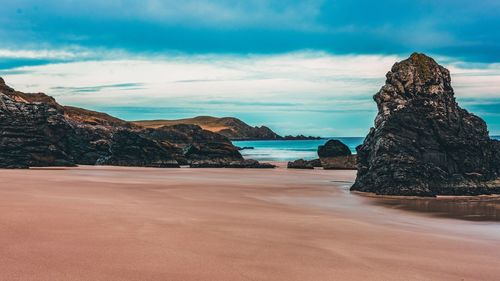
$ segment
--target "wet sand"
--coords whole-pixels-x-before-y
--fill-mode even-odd
[[[419,212],[438,217],[453,218],[474,221],[495,221],[500,223],[500,195],[489,195],[487,196],[439,196],[435,198],[424,198],[412,197],[408,198],[385,196],[384,197],[376,196],[372,197],[371,203],[391,208]]]
[[[500,276],[500,223],[469,221],[438,217],[381,206],[368,197],[349,193],[348,189],[355,176],[355,171],[226,169],[159,169],[104,167],[80,167],[66,169],[0,170],[0,280],[302,280],[498,280]]]

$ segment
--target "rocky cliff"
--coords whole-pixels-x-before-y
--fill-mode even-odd
[[[6,95],[0,92],[0,168],[26,168],[32,166],[69,166],[74,165],[73,158],[65,151],[68,144],[64,136],[69,132],[71,132],[71,128],[60,113],[53,106],[46,104],[28,104],[16,102]]]
[[[486,123],[480,118],[459,107],[455,99],[449,71],[436,63],[433,59],[423,54],[414,53],[407,59],[395,64],[386,76],[386,83],[374,97],[379,112],[375,119],[375,127],[371,129],[364,142],[357,150],[359,163],[357,178],[351,190],[373,192],[380,194],[430,196],[441,194],[458,195],[468,195],[500,193],[500,186],[493,182],[500,174],[500,142],[489,139]]]
[[[42,93],[31,94],[19,92],[7,86],[0,77],[0,167],[19,168],[34,166],[68,166],[78,164],[88,164],[159,167],[174,167],[195,163],[216,163],[215,167],[259,167],[260,163],[253,161],[245,161],[235,146],[224,136],[204,130],[196,125],[181,125],[150,129],[145,129],[126,121],[102,113],[79,108],[59,105],[53,98]]]
[[[177,151],[169,148],[154,140],[142,136],[132,131],[122,129],[113,133],[109,147],[109,154],[98,159],[97,158],[96,164],[101,165],[130,166],[155,167],[159,168],[180,167],[176,159]]]

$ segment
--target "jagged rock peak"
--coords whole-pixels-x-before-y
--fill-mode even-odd
[[[387,75],[386,83],[374,97],[379,110],[375,123],[375,127],[371,129],[363,144],[357,148],[358,162],[358,175],[353,190],[374,192],[380,194],[403,195],[431,195],[442,194],[465,195],[496,193],[500,192],[500,186],[496,180],[500,174],[500,141],[490,140],[486,124],[482,119],[459,107],[455,100],[449,71],[424,54],[414,53],[407,59],[395,64]]]
[[[451,84],[451,80],[449,71],[441,65],[437,64],[435,60],[421,53],[413,53],[408,59],[395,63],[391,70],[386,75],[386,83],[378,93],[374,97],[378,107],[379,113],[375,122],[376,126],[394,112],[406,107],[410,103],[419,101],[423,103],[430,103],[436,105],[440,108],[442,112],[455,110],[457,106],[454,97],[454,93]]]

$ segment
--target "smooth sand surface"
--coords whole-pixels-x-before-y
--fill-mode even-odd
[[[80,167],[66,169],[0,170],[0,280],[106,280],[312,280],[500,280],[500,227],[498,222],[475,222],[433,217],[379,206],[369,203],[370,198],[349,193],[348,189],[355,176],[355,171],[226,169],[159,169],[104,167]]]

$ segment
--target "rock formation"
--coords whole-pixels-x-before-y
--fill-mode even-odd
[[[321,162],[321,166],[325,169],[356,169],[356,155],[352,155],[352,154],[348,146],[338,140],[333,139],[326,142],[325,144],[318,147],[318,155]]]
[[[319,157],[329,157],[344,156],[348,156],[352,154],[348,146],[341,142],[341,141],[334,139],[330,140],[329,140],[323,145],[318,146],[318,148],[317,152]]]
[[[170,150],[157,141],[143,137],[133,131],[127,130],[120,130],[115,132],[114,132],[109,145],[109,155],[101,157],[96,161],[96,164],[101,165],[128,166],[154,167],[163,168],[180,167],[175,157],[175,151]]]
[[[230,163],[240,161],[243,166],[243,159],[237,147],[232,144],[230,140],[223,136],[203,129],[196,125],[178,124],[179,125],[165,126],[154,129],[146,129],[144,133],[148,137],[169,146],[179,149],[180,154],[176,158],[181,163],[190,165],[196,162],[195,166],[228,167]]]
[[[6,95],[0,92],[0,168],[26,168],[32,166],[73,166],[74,162],[72,156],[65,152],[68,144],[64,136],[69,132],[71,132],[71,128],[57,109],[48,104],[27,104],[14,101]]]
[[[272,166],[243,158],[236,147],[225,136],[205,130],[195,125],[181,125],[169,126],[153,129],[145,129],[132,123],[102,113],[79,108],[59,105],[53,98],[42,93],[30,94],[17,91],[11,88],[0,77],[0,134],[2,138],[0,142],[0,167],[19,168],[34,166],[66,166],[78,164],[95,165],[95,164],[108,165],[159,167],[177,167],[181,165],[221,167],[258,167],[267,168]]]
[[[193,118],[180,119],[176,120],[155,120],[135,121],[134,124],[147,128],[157,128],[182,124],[196,125],[206,130],[220,134],[232,140],[252,140],[265,139],[267,140],[280,139],[281,137],[266,126],[252,127],[239,119],[232,117],[226,117],[220,118],[209,116],[198,116]]]
[[[220,134],[231,140],[297,140],[320,139],[319,137],[314,137],[301,135],[295,136],[287,136],[283,137],[279,135],[266,126],[258,126],[252,127],[238,118],[228,117],[219,118],[210,116],[196,116],[198,117],[173,120],[154,120],[134,121],[133,124],[146,128],[152,128],[154,129],[166,126],[170,126],[182,124],[189,125],[196,125],[205,130]]]
[[[322,167],[321,162],[319,158],[317,158],[315,159],[309,160],[308,163],[314,167]]]
[[[386,76],[386,83],[374,97],[378,107],[378,114],[375,120],[375,127],[371,129],[363,144],[357,148],[359,164],[356,182],[350,189],[381,194],[431,196],[442,194],[451,195],[470,195],[496,193],[500,192],[500,184],[492,182],[500,176],[500,142],[489,139],[486,123],[480,118],[459,107],[454,96],[449,71],[436,63],[433,59],[423,54],[414,53],[407,59],[395,64]]]
[[[317,152],[320,159],[306,160],[300,159],[293,161],[288,162],[287,168],[298,169],[313,169],[316,167],[322,167],[327,170],[332,169],[356,169],[357,160],[357,156],[352,154],[349,148],[345,144],[338,140],[329,140],[323,145],[318,146]]]
[[[272,164],[268,163],[261,163],[255,160],[251,159],[240,160],[228,162],[215,159],[216,160],[195,160],[190,163],[190,168],[256,168],[260,169],[271,168],[275,168],[276,166]]]
[[[287,163],[287,168],[292,169],[314,169],[314,167],[309,161],[302,159],[297,159],[299,160],[292,161]]]

